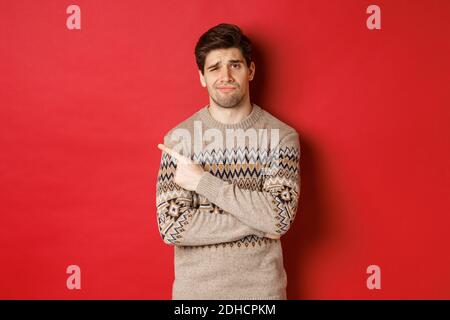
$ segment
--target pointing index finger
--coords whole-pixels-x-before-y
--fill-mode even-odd
[[[182,161],[187,161],[187,158],[184,156],[169,148],[163,144],[158,144],[158,148],[163,151],[167,153],[173,157],[177,160]]]

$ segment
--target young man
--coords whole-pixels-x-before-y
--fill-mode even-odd
[[[254,77],[255,65],[251,57],[251,42],[236,25],[221,24],[212,28],[200,37],[195,49],[195,54],[202,86],[208,89],[209,103],[169,132],[158,147],[163,151],[157,184],[157,222],[162,239],[166,244],[174,245],[175,278],[172,295],[172,299],[286,299],[287,276],[284,267],[280,237],[286,233],[292,224],[296,215],[300,190],[300,145],[297,132],[255,104],[250,102],[249,83]]]

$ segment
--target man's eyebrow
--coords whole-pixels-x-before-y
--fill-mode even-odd
[[[229,63],[243,63],[243,60],[238,59],[236,60],[229,60]]]

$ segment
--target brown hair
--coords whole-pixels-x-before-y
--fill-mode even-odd
[[[204,74],[204,70],[205,60],[208,53],[213,50],[218,49],[236,48],[240,49],[245,59],[248,67],[252,60],[252,45],[250,39],[245,35],[244,35],[239,27],[233,24],[222,23],[211,28],[200,37],[195,47],[195,56],[197,65],[202,74]]]

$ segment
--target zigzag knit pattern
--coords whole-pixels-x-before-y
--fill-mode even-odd
[[[273,216],[277,221],[277,233],[281,234],[285,233],[294,219],[298,205],[299,183],[299,149],[291,147],[280,147],[276,158],[266,150],[249,149],[245,147],[232,149],[207,151],[192,157],[205,169],[213,175],[231,183],[242,189],[268,192],[272,196]],[[176,245],[181,241],[183,234],[194,214],[223,214],[223,210],[196,193],[184,190],[173,182],[176,166],[172,157],[164,152],[162,159],[157,182],[157,206],[159,230],[162,237],[166,242]],[[209,248],[222,246],[239,247],[243,246],[248,247],[266,244],[275,240],[254,235],[250,235],[236,241],[195,247]]]

